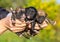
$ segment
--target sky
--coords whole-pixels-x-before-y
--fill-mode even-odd
[[[60,4],[60,0],[56,0],[57,3]]]
[[[60,0],[56,0],[56,3],[59,4],[60,4]],[[48,2],[51,0],[46,0]],[[41,1],[44,2],[44,0]]]

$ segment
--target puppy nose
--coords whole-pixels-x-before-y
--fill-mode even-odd
[[[35,29],[36,30],[40,30],[40,28],[38,24],[36,23],[34,30]]]
[[[27,18],[30,18],[30,16],[27,16]]]

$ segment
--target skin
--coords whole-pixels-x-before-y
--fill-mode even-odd
[[[40,30],[42,28],[43,28],[49,25],[45,22],[47,21],[45,21],[41,24],[39,24],[40,26],[39,28],[38,23],[35,24],[35,28],[33,29]],[[31,25],[30,23],[28,27],[31,29]]]
[[[14,32],[20,32],[24,30],[26,25],[25,21],[20,21],[17,19],[16,18],[15,25],[16,26],[12,26],[10,29]]]

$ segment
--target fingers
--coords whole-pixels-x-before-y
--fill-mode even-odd
[[[45,27],[49,25],[44,21],[42,24],[40,24],[36,23],[34,29],[36,30],[40,30],[40,29]],[[31,30],[31,24],[28,24],[28,26]]]
[[[44,21],[41,25],[40,23],[41,28],[43,28],[49,25]]]
[[[55,24],[56,26],[56,21],[53,21],[48,18],[47,18],[44,20],[48,23],[49,23],[54,26]]]
[[[12,27],[14,28],[9,28],[14,32],[19,32],[24,31],[24,27],[22,28]]]
[[[20,23],[16,23],[15,26],[17,27],[21,27],[21,28],[26,26],[26,24],[25,23],[21,23],[20,25]]]
[[[40,28],[36,22],[35,26],[35,30],[40,30]]]
[[[10,29],[14,32],[19,32],[24,31],[24,30],[26,26],[26,24],[24,20],[23,22],[16,19],[15,24],[15,26],[12,26]]]

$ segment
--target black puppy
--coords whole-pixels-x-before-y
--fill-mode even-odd
[[[30,34],[32,35],[36,35],[35,29],[34,28],[37,21],[38,24],[42,24],[46,17],[44,14],[43,16],[41,15],[40,17],[39,13],[38,13],[36,8],[32,7],[29,7],[25,8],[25,11],[26,19],[25,19],[27,23],[29,21],[31,24]]]
[[[35,23],[36,19],[37,12],[36,8],[32,7],[28,7],[24,9],[26,10],[25,11],[26,19],[25,18],[26,22],[28,22],[32,23],[31,24],[30,34],[33,35],[33,32],[35,36],[35,32],[34,29],[35,25],[36,21]],[[28,24],[29,23],[27,23],[27,24]],[[27,26],[27,28],[28,28],[28,27]]]

